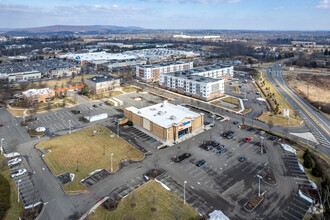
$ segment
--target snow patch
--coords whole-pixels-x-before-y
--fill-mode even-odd
[[[99,169],[94,171],[90,173],[89,172],[89,176],[90,176],[96,173],[101,171],[103,169]]]
[[[213,212],[209,214],[209,220],[230,220],[222,211],[218,210],[214,210]]]
[[[281,144],[281,145],[283,149],[292,153],[296,154],[296,150],[290,146],[286,144]]]
[[[309,180],[310,184],[313,189],[317,189],[317,186],[313,181]]]
[[[70,178],[71,182],[74,181],[75,175],[75,174],[70,173]]]
[[[302,164],[301,165],[299,161],[298,164],[298,165],[302,172],[303,171],[305,174],[304,168]]]
[[[299,196],[304,199],[311,203],[313,203],[313,199],[310,198],[306,196],[299,190]]]
[[[155,181],[161,184],[166,190],[170,191],[171,189],[160,181],[156,179],[155,180]]]
[[[40,203],[41,205],[41,202],[37,202],[37,203],[32,204],[28,206],[25,206],[25,209],[29,209],[39,205]]]

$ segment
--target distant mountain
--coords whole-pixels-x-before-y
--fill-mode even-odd
[[[0,33],[4,33],[9,31],[14,29],[11,28],[0,28]]]
[[[28,28],[14,29],[7,31],[7,34],[16,35],[37,35],[44,34],[42,35],[63,34],[76,34],[74,33],[81,34],[103,34],[107,33],[120,32],[139,31],[144,30],[144,28],[132,26],[127,27],[111,25],[97,25],[85,26],[63,25],[52,25],[54,26],[50,26],[38,27]]]

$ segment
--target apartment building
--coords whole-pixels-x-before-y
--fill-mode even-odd
[[[111,76],[99,76],[97,77],[93,77],[85,80],[86,84],[96,91],[96,93],[100,93],[106,91],[113,90],[116,88],[120,87],[120,79],[115,78]]]
[[[188,72],[190,71],[180,71],[182,72],[177,72],[165,74],[161,74],[159,83],[162,88],[177,92],[185,95],[197,98],[203,100],[207,101],[223,96],[224,92],[224,84],[225,80],[197,75],[193,75]]]
[[[47,102],[51,100],[51,98],[55,96],[55,91],[49,88],[44,88],[42,89],[32,89],[22,92],[22,96],[24,100],[26,100],[29,102],[39,102],[37,103],[43,102]]]
[[[229,65],[215,64],[214,65],[199,67],[191,69],[189,72],[190,75],[196,75],[213,78],[216,79],[223,79],[226,81],[233,78],[234,72],[234,67]]]
[[[178,62],[173,62],[157,64],[149,65],[137,66],[136,69],[136,78],[145,82],[150,82],[159,81],[160,74],[164,74],[172,72],[181,71],[194,68],[193,67],[193,62],[192,62],[176,61]]]

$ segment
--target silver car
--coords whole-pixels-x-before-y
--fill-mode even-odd
[[[22,161],[22,159],[20,158],[16,158],[8,161],[8,166],[11,167],[21,163]]]
[[[16,171],[15,171],[11,174],[11,178],[14,178],[25,174],[27,171],[26,169],[20,169]]]

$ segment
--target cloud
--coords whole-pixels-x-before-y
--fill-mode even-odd
[[[280,7],[274,8],[274,10],[281,10],[285,8],[282,6]]]
[[[219,3],[237,3],[243,1],[241,0],[141,0],[139,1],[155,2],[172,3],[200,3],[204,4]]]
[[[329,0],[324,0],[320,1],[316,7],[317,8],[326,9],[330,9],[330,5]]]

